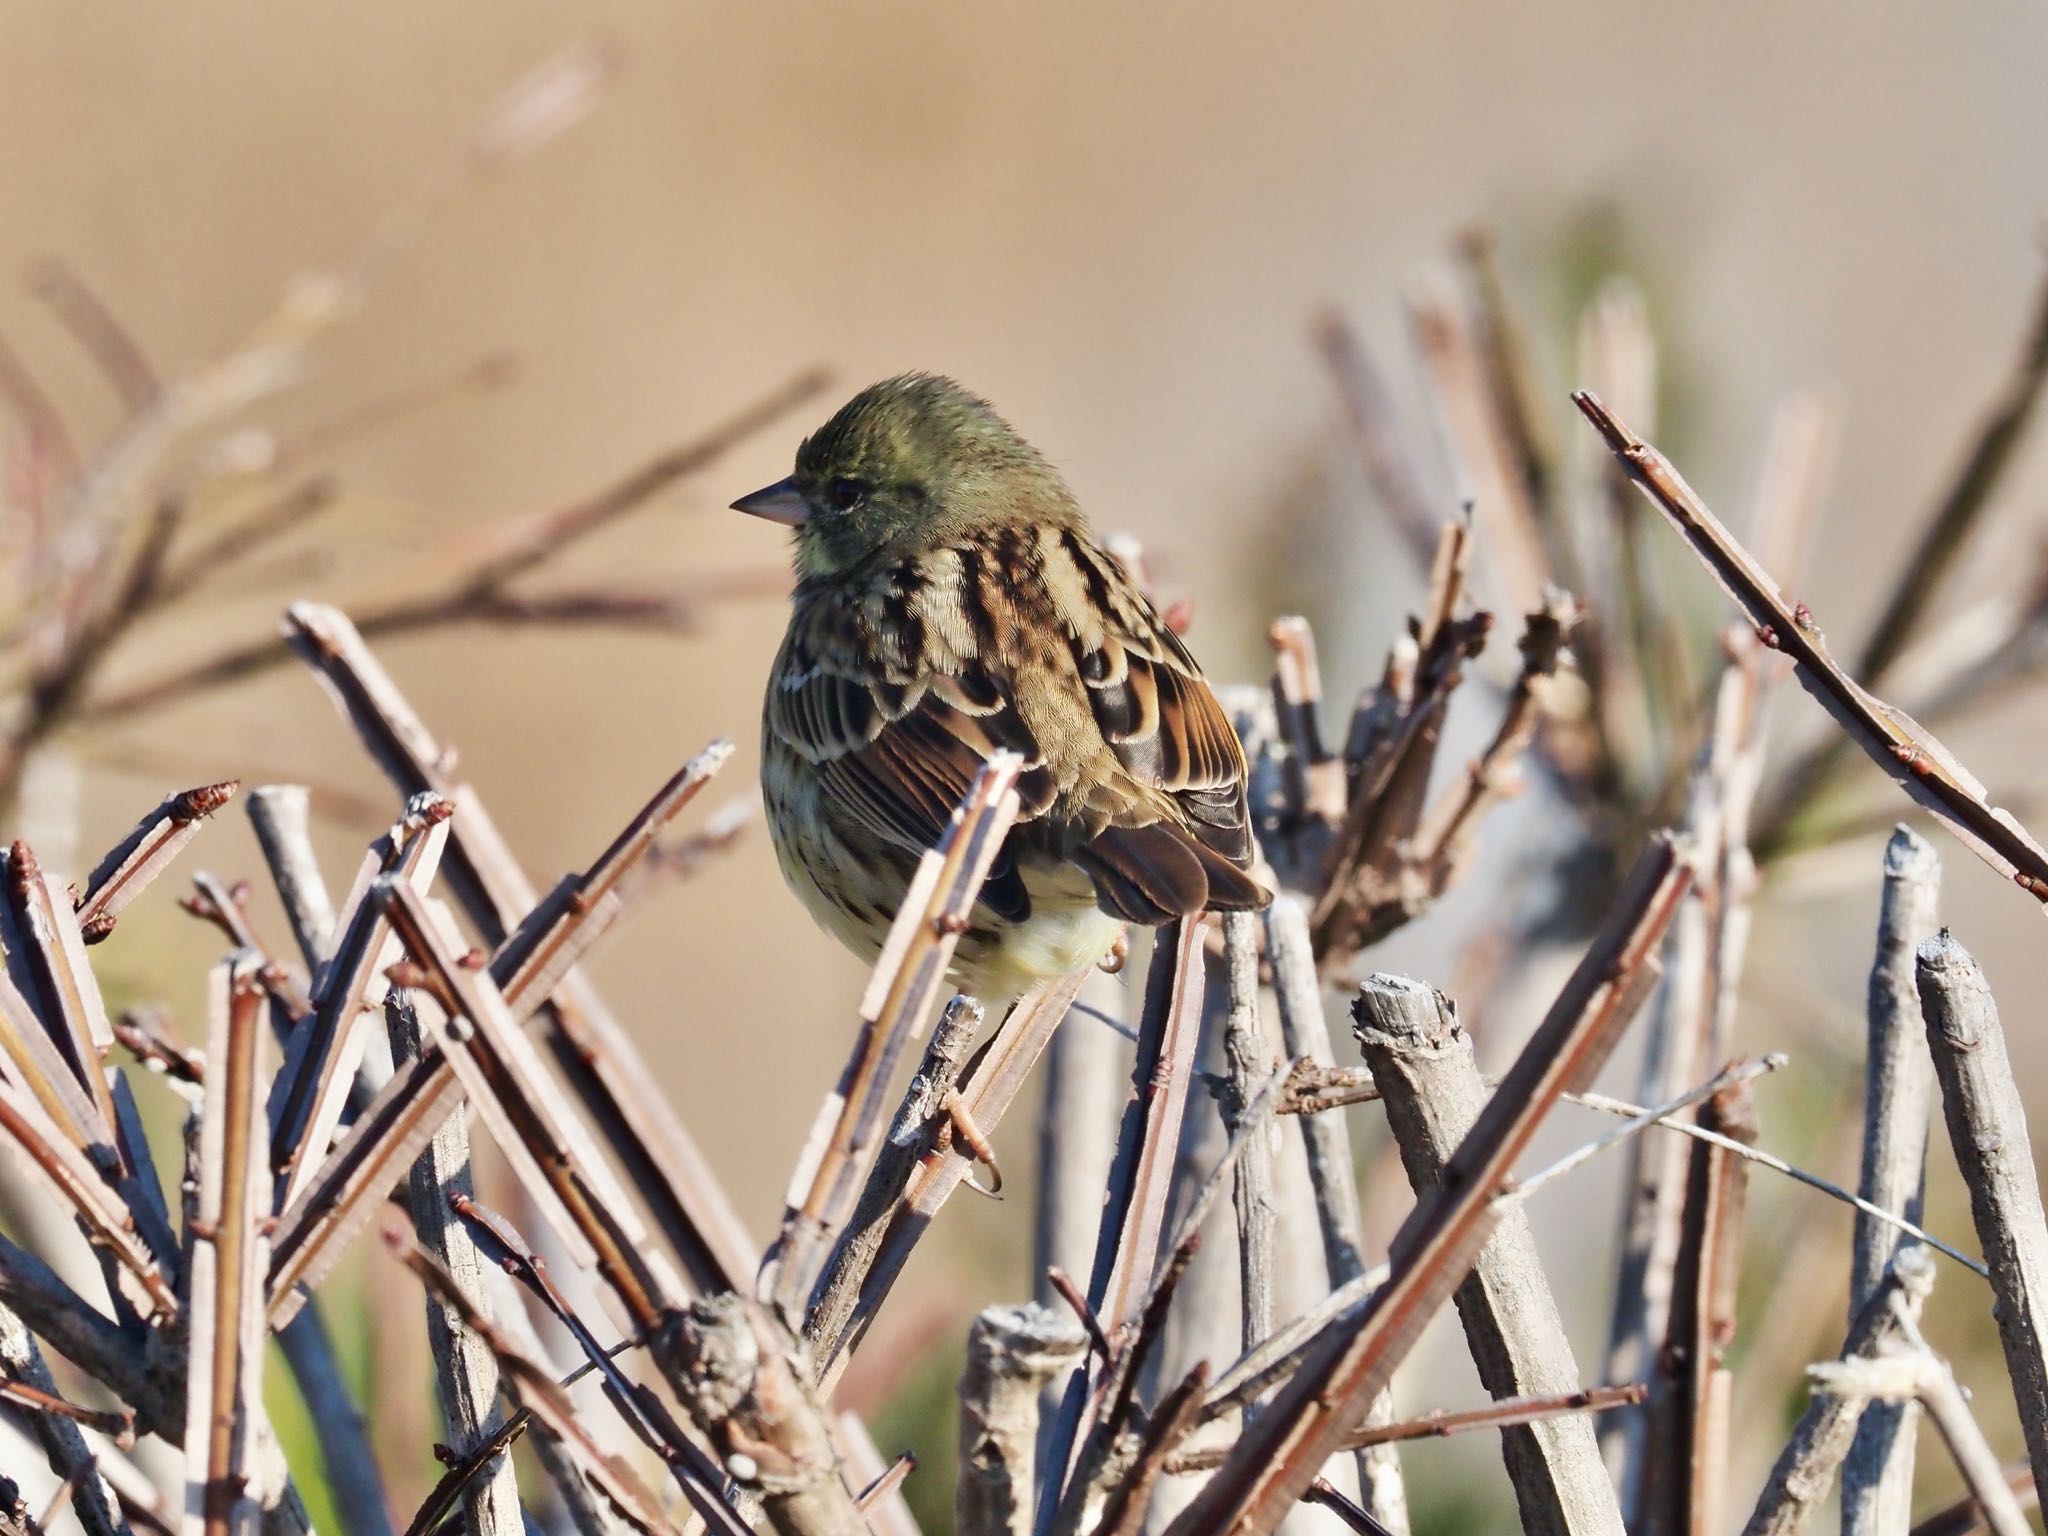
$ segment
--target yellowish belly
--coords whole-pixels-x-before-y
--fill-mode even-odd
[[[1074,865],[1026,867],[1023,881],[1031,900],[1031,915],[1021,924],[994,924],[987,940],[971,934],[962,944],[953,969],[957,983],[995,1009],[1003,1007],[1037,981],[1093,966],[1110,953],[1123,929],[1123,922],[1099,909],[1091,883]]]

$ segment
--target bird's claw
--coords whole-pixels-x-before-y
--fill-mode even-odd
[[[942,1107],[950,1122],[955,1142],[979,1165],[989,1169],[991,1182],[983,1185],[971,1168],[964,1180],[971,1189],[990,1198],[999,1198],[1003,1183],[1002,1172],[991,1145],[957,1092],[949,1093]]]

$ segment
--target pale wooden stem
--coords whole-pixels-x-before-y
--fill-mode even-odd
[[[450,1205],[454,1196],[475,1197],[465,1116],[451,1115],[409,1171],[407,1204],[422,1247],[438,1260],[480,1313],[492,1316],[485,1259]],[[465,1457],[498,1428],[500,1369],[495,1354],[440,1297],[427,1296],[427,1326],[450,1448]],[[515,1477],[509,1456],[500,1455],[464,1491],[465,1529],[473,1536],[521,1536],[523,1527]],[[394,1058],[403,1064],[421,1054],[421,1031],[409,1002],[396,989],[387,997],[385,1013]]]
[[[1743,1536],[1795,1536],[1825,1502],[1862,1419],[1884,1403],[1850,1395],[1816,1390],[1778,1459],[1743,1530]],[[1908,1328],[1917,1318],[1934,1281],[1934,1261],[1924,1248],[1916,1244],[1902,1248],[1859,1307],[1839,1355],[1841,1360],[1870,1359],[1905,1342]]]
[[[1071,1367],[1086,1343],[1082,1331],[1070,1314],[1036,1303],[1023,1306],[991,1306],[977,1315],[968,1335],[966,1365],[959,1385],[960,1417],[958,1432],[959,1470],[954,1498],[957,1536],[1026,1536],[1031,1529],[1036,1491],[1036,1451],[1042,1391]]]
[[[1330,1288],[1335,1291],[1366,1273],[1363,1229],[1353,1153],[1343,1116],[1335,1114],[1292,1116],[1301,1129]],[[1267,947],[1273,974],[1284,1052],[1290,1059],[1311,1058],[1320,1068],[1336,1066],[1305,910],[1294,897],[1278,894],[1264,916]],[[1385,1444],[1358,1449],[1355,1459],[1361,1505],[1395,1536],[1408,1536],[1407,1501],[1396,1447]],[[1368,1428],[1394,1422],[1392,1393],[1379,1394],[1366,1420]]]
[[[1233,1201],[1237,1217],[1240,1290],[1240,1346],[1246,1350],[1273,1332],[1277,1313],[1274,1274],[1277,1214],[1273,1138],[1269,1128],[1254,1128],[1239,1153],[1234,1174]],[[1227,1007],[1223,1037],[1226,1076],[1223,1093],[1224,1122],[1229,1135],[1237,1136],[1251,1097],[1274,1070],[1273,1054],[1259,1015],[1258,919],[1250,913],[1230,913],[1222,920],[1226,957]]]
[[[1996,1304],[1994,1314],[2037,1486],[2048,1486],[2048,1358],[2044,1358],[2044,1336],[2048,1336],[2048,1232],[2019,1090],[2012,1074],[1995,1003],[1984,974],[1966,950],[1945,931],[1919,945],[1916,961],[1916,980],[1950,1134],[1988,1266]]]
[[[1438,1189],[1445,1165],[1478,1118],[1488,1094],[1450,999],[1430,987],[1399,977],[1376,973],[1359,990],[1357,1033],[1368,1065],[1382,1090],[1390,1124],[1419,1199]],[[1570,1345],[1542,1270],[1525,1211],[1508,1209],[1454,1298],[1481,1381],[1495,1398],[1576,1392],[1581,1385]],[[1595,1532],[1623,1536],[1619,1509],[1588,1419],[1569,1418],[1503,1429],[1503,1453],[1526,1531],[1540,1535]]]
[[[1915,979],[1915,950],[1936,929],[1941,865],[1932,846],[1902,824],[1887,843],[1875,957],[1868,982],[1865,1121],[1859,1196],[1918,1223],[1922,1217],[1927,1138],[1935,1087]],[[1844,1536],[1903,1536],[1911,1521],[1917,1403],[1876,1402],[1863,1412],[1842,1470],[1842,1527]],[[1895,1256],[1914,1244],[1910,1237],[1861,1213],[1856,1219],[1849,1302],[1852,1319],[1865,1307]]]
[[[309,974],[316,978],[334,937],[337,916],[311,845],[309,823],[309,792],[304,785],[264,785],[251,790],[247,800],[248,814]]]
[[[1058,1303],[1045,1278],[1054,1266],[1071,1273],[1082,1273],[1091,1260],[1103,1193],[1111,1164],[1123,1082],[1128,1074],[1128,1052],[1112,1029],[1083,1017],[1056,1031],[1047,1050],[1045,1091],[1039,1118],[1032,1271],[1037,1300],[1050,1306]],[[1084,984],[1082,1002],[1096,1008],[1118,995],[1117,979],[1097,975]]]

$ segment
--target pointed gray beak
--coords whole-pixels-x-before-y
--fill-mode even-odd
[[[809,514],[808,506],[793,476],[744,496],[731,504],[733,509],[791,526],[801,525]]]

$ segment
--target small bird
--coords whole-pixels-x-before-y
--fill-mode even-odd
[[[1007,748],[1023,757],[1019,813],[956,950],[954,983],[995,1007],[1041,980],[1098,963],[1119,946],[1125,923],[1155,925],[1204,911],[1260,909],[1271,896],[1247,871],[1253,860],[1241,743],[1194,660],[1117,558],[1100,546],[1062,476],[986,402],[945,377],[909,373],[862,390],[799,447],[792,476],[735,501],[734,508],[794,527],[796,583],[790,624],[770,676],[764,710],[762,780],[769,827],[784,876],[819,923],[864,959],[876,956],[916,867],[991,752]]]

